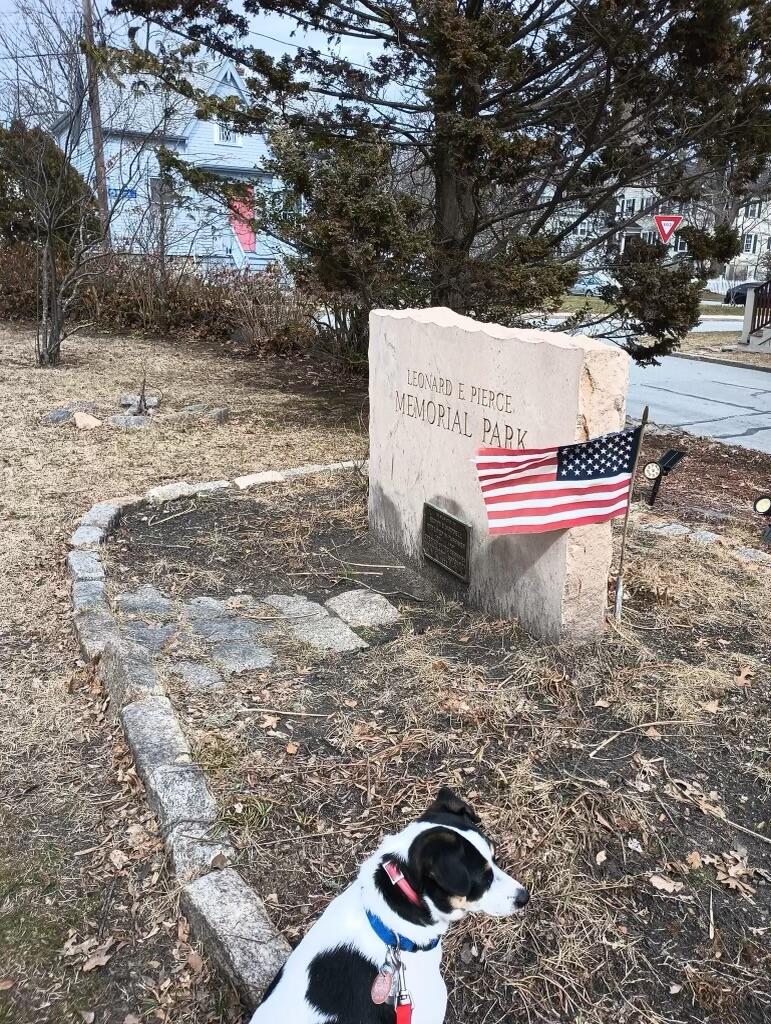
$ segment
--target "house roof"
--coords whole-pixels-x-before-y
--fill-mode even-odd
[[[195,105],[192,101],[163,87],[150,76],[137,74],[103,79],[100,90],[103,130],[106,135],[119,136],[176,143],[183,142],[189,135],[196,122]],[[235,94],[246,100],[246,89],[242,78],[234,62],[226,57],[214,63],[203,63],[191,74],[190,81],[195,89],[210,96],[219,92],[223,95]],[[51,127],[52,134],[59,138],[75,113],[72,109],[62,112]]]

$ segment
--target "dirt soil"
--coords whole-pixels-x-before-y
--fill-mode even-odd
[[[579,653],[546,646],[509,624],[467,611],[447,589],[419,589],[412,571],[365,539],[366,495],[360,476],[300,481],[257,494],[184,500],[129,519],[111,550],[113,578],[121,584],[150,582],[176,597],[302,592],[321,599],[355,582],[386,592],[403,613],[398,625],[364,633],[372,646],[362,653],[324,656],[288,641],[272,668],[232,681],[223,695],[173,693],[188,735],[215,789],[244,870],[294,943],[387,830],[397,830],[424,810],[440,783],[450,783],[477,807],[509,868],[533,890],[531,906],[520,920],[469,919],[453,931],[447,944],[448,1023],[542,1021],[551,1024],[756,1024],[771,1019],[771,758],[768,569],[739,562],[733,551],[758,529],[746,502],[771,476],[771,459],[690,440],[688,458],[666,484],[659,510],[636,509],[631,529],[624,621],[610,626],[602,642]],[[725,543],[706,548],[637,529],[652,514],[685,519],[724,534]],[[645,459],[680,440],[660,436],[647,440]]]
[[[0,328],[0,463],[3,485],[0,494],[0,1015],[1,1024],[132,1024],[161,1021],[171,1024],[223,1024],[241,1019],[237,1001],[188,941],[153,823],[119,733],[106,716],[104,696],[80,660],[73,636],[64,564],[66,541],[79,517],[92,503],[177,479],[202,480],[271,468],[360,457],[364,451],[362,383],[346,384],[303,363],[239,362],[199,344],[156,343],[132,337],[76,338],[66,344],[62,369],[44,372],[33,367],[34,336],[28,329]],[[160,418],[152,429],[127,433],[104,426],[89,431],[42,425],[41,415],[75,400],[93,403],[98,417],[118,411],[118,395],[137,391],[146,370],[148,394],[161,394]],[[166,414],[198,401],[231,409],[228,423],[165,418]]]

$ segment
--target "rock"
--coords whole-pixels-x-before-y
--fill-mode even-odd
[[[69,545],[74,548],[93,547],[104,543],[106,536],[105,530],[94,526],[79,526],[69,539]]]
[[[188,497],[195,493],[195,487],[185,481],[179,481],[168,484],[157,486],[147,490],[145,498],[153,504],[161,504],[178,499],[182,497]]]
[[[751,547],[743,547],[736,550],[737,557],[741,560],[748,563],[771,564],[771,554],[765,552]]]
[[[265,599],[265,603],[277,608],[285,617],[287,626],[297,639],[321,650],[343,652],[367,648],[369,646],[341,620],[330,615],[325,608],[301,596],[272,595]]]
[[[264,627],[250,620],[230,614],[211,619],[199,618],[192,621],[190,628],[195,635],[209,642],[228,641],[253,641],[264,631]]]
[[[227,868],[221,871],[212,872],[183,887],[181,894],[181,907],[194,931],[228,979],[235,987],[248,1009],[253,1010],[289,955],[290,947],[271,922],[261,901],[233,868]]]
[[[196,822],[207,825],[213,824],[217,816],[216,802],[208,788],[202,770],[195,764],[181,766],[163,765],[151,770],[144,779],[148,801],[158,818],[162,834],[167,835],[173,829],[183,823]]]
[[[184,407],[180,411],[181,413],[189,415],[201,415],[205,413],[207,409],[206,403],[194,403]]]
[[[210,481],[199,484],[193,485],[193,489],[192,493],[196,495],[220,491],[227,489],[231,486],[228,480],[221,479],[221,480]]]
[[[73,409],[66,407],[52,410],[42,416],[41,421],[44,425],[58,426],[73,420]]]
[[[175,628],[170,625],[151,625],[139,620],[131,620],[122,624],[121,630],[124,636],[130,641],[137,644],[151,653],[159,653],[166,643],[175,633]]]
[[[324,606],[342,619],[350,626],[357,627],[372,627],[388,625],[397,621],[400,616],[398,609],[382,595],[368,590],[358,589],[340,594],[326,601]]]
[[[114,710],[119,712],[127,705],[152,698],[165,698],[165,691],[155,671],[150,657],[145,649],[129,641],[116,638],[107,643],[102,654],[97,671],[98,678],[109,694]]]
[[[712,545],[721,541],[721,536],[713,532],[705,530],[695,530],[690,535],[690,540],[695,543],[707,546]]]
[[[682,524],[674,523],[661,525],[654,523],[642,524],[637,528],[643,531],[665,536],[684,536],[692,532],[690,528]]]
[[[74,614],[87,609],[98,610],[109,615],[109,606],[107,598],[106,586],[103,581],[92,580],[74,581],[72,588],[72,598]]]
[[[224,601],[206,596],[201,596],[192,599],[183,606],[183,612],[189,620],[208,619],[232,614],[230,610]]]
[[[138,774],[145,784],[152,772],[163,766],[191,766],[190,748],[182,732],[170,701],[165,697],[153,697],[126,705],[120,713],[120,719],[135,761]]]
[[[267,483],[278,483],[282,482],[286,479],[282,473],[273,471],[267,471],[265,472],[255,473],[236,478],[233,482],[237,488],[244,490]]]
[[[211,420],[216,423],[221,424],[225,422],[229,419],[230,412],[228,408],[224,407],[217,407],[209,410],[205,413],[205,418]]]
[[[100,556],[94,552],[82,550],[72,550],[67,557],[67,564],[71,576],[75,581],[94,580],[105,580],[105,573]]]
[[[122,407],[135,407],[139,409],[141,397],[139,394],[124,394],[120,396],[119,403]],[[153,409],[158,407],[159,403],[159,397],[152,395],[145,395],[145,405],[147,409]]]
[[[171,858],[174,871],[179,882],[186,883],[211,871],[231,866],[236,860],[236,852],[229,842],[212,835],[212,828],[205,824],[194,822],[186,822],[172,829],[166,838],[166,848]]]
[[[150,416],[140,415],[117,414],[109,416],[107,422],[112,426],[121,429],[129,430],[142,429],[148,427],[151,422]]]
[[[121,505],[117,502],[105,502],[96,504],[83,515],[79,521],[79,527],[92,527],[101,529],[107,531],[111,530],[119,521],[121,514]]]
[[[102,421],[86,412],[76,411],[73,417],[75,425],[79,430],[91,430],[97,428],[102,425]]]
[[[118,639],[118,633],[114,618],[109,612],[97,607],[87,607],[75,613],[74,618],[74,626],[81,653],[85,661],[91,662],[100,657],[110,641]]]
[[[234,641],[223,641],[215,644],[212,649],[211,657],[227,677],[265,668],[271,665],[274,660],[274,656],[270,650],[250,642]]]
[[[168,621],[176,616],[175,604],[152,585],[146,584],[141,586],[135,591],[118,595],[116,602],[118,608],[123,614],[135,615],[141,618],[159,621]]]
[[[170,671],[182,679],[185,689],[192,691],[209,691],[222,690],[225,686],[221,675],[213,667],[190,661],[181,661],[173,664]]]

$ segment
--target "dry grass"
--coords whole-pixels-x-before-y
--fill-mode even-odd
[[[740,345],[736,351],[723,351],[723,349],[737,346],[740,338],[740,332],[718,332],[712,333],[693,333],[687,336],[681,344],[679,351],[686,354],[699,356],[705,358],[714,358],[752,367],[764,367],[771,368],[771,348],[767,351],[751,351]]]
[[[504,859],[534,891],[532,908],[521,922],[471,919],[451,933],[445,966],[452,999],[447,1022],[583,1022],[753,1024],[771,1012],[768,950],[764,945],[771,902],[761,883],[750,902],[686,863],[686,856],[749,847],[751,864],[768,868],[770,846],[727,823],[726,818],[762,835],[771,740],[766,642],[770,624],[764,570],[740,564],[726,547],[705,548],[632,530],[625,622],[609,630],[604,642],[580,654],[548,647],[526,636],[510,623],[494,622],[447,599],[413,603],[401,593],[402,623],[356,657],[321,657],[300,645],[284,648],[273,667],[233,685],[215,701],[177,690],[175,700],[241,852],[241,865],[267,900],[272,914],[291,940],[299,937],[382,836],[422,813],[440,782],[454,786],[476,805]],[[356,544],[365,514],[359,487],[338,479],[288,485],[271,491],[270,512],[260,497],[214,498],[167,526],[170,566],[152,577],[160,588],[189,596],[193,560],[207,561],[206,544],[184,543],[177,530],[197,538],[213,519],[232,526],[216,538],[218,594],[275,592],[277,566],[294,575],[296,589],[326,594],[347,579],[339,565],[351,565],[342,534]],[[126,539],[122,560],[141,579],[152,564],[144,542],[163,543],[163,526]],[[268,577],[242,572],[246,544],[253,558],[269,567]],[[675,893],[659,892],[649,880],[658,874],[675,883]],[[716,936],[708,938],[711,905]],[[384,559],[372,551],[371,570]]]
[[[299,363],[290,372],[278,364],[237,363],[199,346],[160,345],[134,338],[79,338],[68,343],[60,371],[35,370],[31,332],[4,328],[0,334],[0,423],[2,471],[0,556],[0,979],[13,984],[0,992],[0,1023],[81,1022],[81,1013],[95,1012],[97,1024],[122,1024],[127,1015],[179,1024],[233,1021],[237,1011],[231,994],[208,984],[209,969],[189,966],[187,936],[178,930],[174,899],[167,888],[162,852],[113,726],[104,719],[103,699],[79,660],[72,636],[68,592],[63,566],[66,539],[81,513],[94,502],[179,478],[204,479],[268,468],[359,456],[363,447],[359,419],[361,396],[350,398]],[[115,412],[119,394],[136,391],[146,369],[148,393],[162,393],[162,409],[177,409],[194,402],[229,406],[232,419],[223,426],[174,424],[128,434],[103,428],[90,432],[41,426],[40,415],[73,400],[94,401],[103,413]],[[115,941],[105,966],[83,973],[91,945],[68,958],[60,953],[71,929],[83,940]]]

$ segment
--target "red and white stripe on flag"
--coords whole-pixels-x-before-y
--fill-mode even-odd
[[[638,431],[625,431],[576,445],[538,449],[516,450],[501,448],[483,448],[478,451],[475,461],[488,519],[489,532],[494,535],[544,532],[604,522],[624,514],[629,503],[634,459],[639,436]]]

